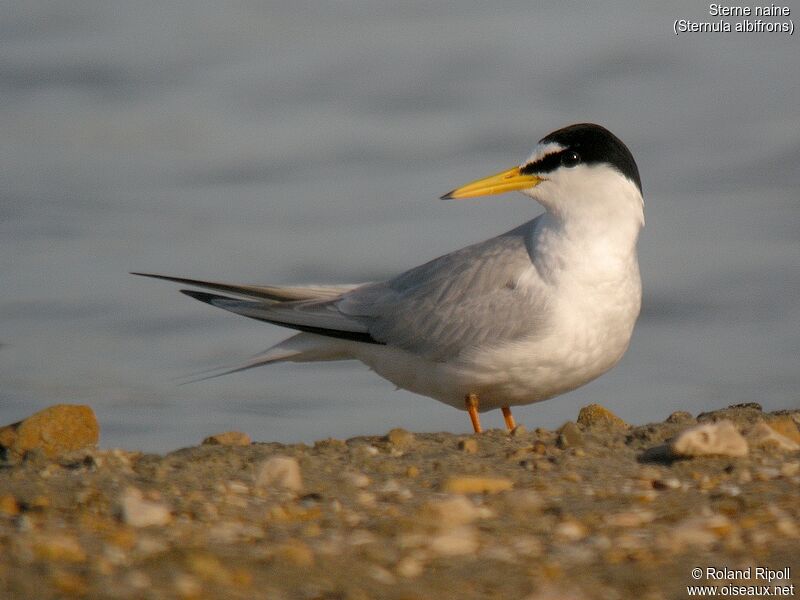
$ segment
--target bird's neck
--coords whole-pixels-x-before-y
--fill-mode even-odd
[[[640,212],[633,211],[611,214],[607,212],[594,214],[587,210],[584,214],[557,214],[547,210],[537,221],[537,226],[532,230],[530,242],[535,249],[533,254],[535,267],[545,278],[553,280],[576,277],[589,282],[596,280],[612,280],[626,276],[634,270],[638,271],[636,251],[638,236],[643,224]]]

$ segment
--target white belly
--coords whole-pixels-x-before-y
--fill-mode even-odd
[[[557,309],[551,327],[528,338],[490,348],[477,348],[445,362],[434,362],[399,349],[383,346],[367,346],[356,357],[380,375],[400,387],[463,409],[465,395],[471,393],[479,394],[481,411],[507,406],[527,404],[544,400],[576,388],[598,377],[616,364],[627,349],[640,306],[640,286],[637,273],[634,279],[607,285],[607,289],[575,290],[575,294],[560,294],[564,301]]]

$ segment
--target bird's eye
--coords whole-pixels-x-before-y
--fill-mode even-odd
[[[561,165],[565,167],[573,167],[580,163],[581,159],[579,154],[574,151],[567,151],[562,154],[561,159]]]

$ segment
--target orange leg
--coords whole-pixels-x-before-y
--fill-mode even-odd
[[[465,398],[465,404],[471,420],[473,427],[475,433],[482,433],[478,411],[478,396],[475,394],[468,394]]]
[[[516,423],[511,411],[510,407],[502,407],[502,412],[505,422],[507,428],[510,432],[516,427]]]

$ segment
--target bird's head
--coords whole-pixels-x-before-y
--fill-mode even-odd
[[[605,216],[616,218],[625,213],[643,224],[643,206],[640,176],[634,158],[624,143],[608,130],[596,124],[575,124],[558,130],[541,139],[527,160],[509,170],[477,180],[443,195],[443,199],[457,199],[519,191],[535,200],[557,217],[566,219],[585,218],[595,219]]]

